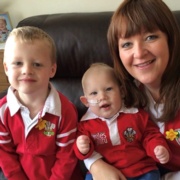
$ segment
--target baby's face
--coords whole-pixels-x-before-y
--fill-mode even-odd
[[[86,78],[85,87],[85,93],[89,106],[90,107],[92,112],[96,114],[98,116],[105,118],[110,118],[112,117],[120,110],[121,106],[121,100],[120,89],[118,83],[113,79],[112,74],[107,71],[102,70],[98,71],[94,71],[90,76]]]

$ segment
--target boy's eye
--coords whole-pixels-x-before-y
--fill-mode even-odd
[[[17,66],[19,66],[23,64],[22,62],[19,61],[12,63]]]
[[[34,68],[35,67],[38,67],[43,66],[39,63],[33,63]]]

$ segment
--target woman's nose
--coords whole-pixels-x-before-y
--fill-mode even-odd
[[[137,43],[134,47],[134,58],[142,58],[147,54],[147,50],[144,44],[142,43]]]

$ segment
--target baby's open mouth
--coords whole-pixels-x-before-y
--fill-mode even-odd
[[[106,108],[110,106],[109,104],[104,104],[99,108]]]

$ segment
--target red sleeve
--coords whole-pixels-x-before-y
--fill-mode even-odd
[[[61,95],[60,97],[61,99],[62,110],[61,108],[62,115],[56,144],[57,144],[58,148],[56,155],[57,160],[56,160],[53,168],[52,169],[52,174],[49,180],[58,180],[56,179],[66,180],[70,179],[77,164],[78,160],[75,155],[73,149],[73,144],[75,140],[76,136],[77,128],[77,113],[75,108],[72,103],[68,101],[65,97]]]
[[[165,138],[163,134],[160,132],[158,127],[153,121],[149,119],[149,115],[146,113],[141,113],[144,114],[144,122],[146,122],[146,124],[143,135],[143,145],[146,150],[147,154],[153,158],[156,162],[159,162],[159,160],[155,157],[154,150],[156,146],[161,145],[165,147],[168,151],[171,158],[171,152],[169,148]]]
[[[25,174],[18,159],[18,156],[16,152],[15,153],[15,148],[12,142],[12,137],[11,139],[10,133],[5,127],[2,122],[2,120],[0,120],[0,165],[4,173],[8,180],[17,180],[21,179],[25,180],[28,179]]]

